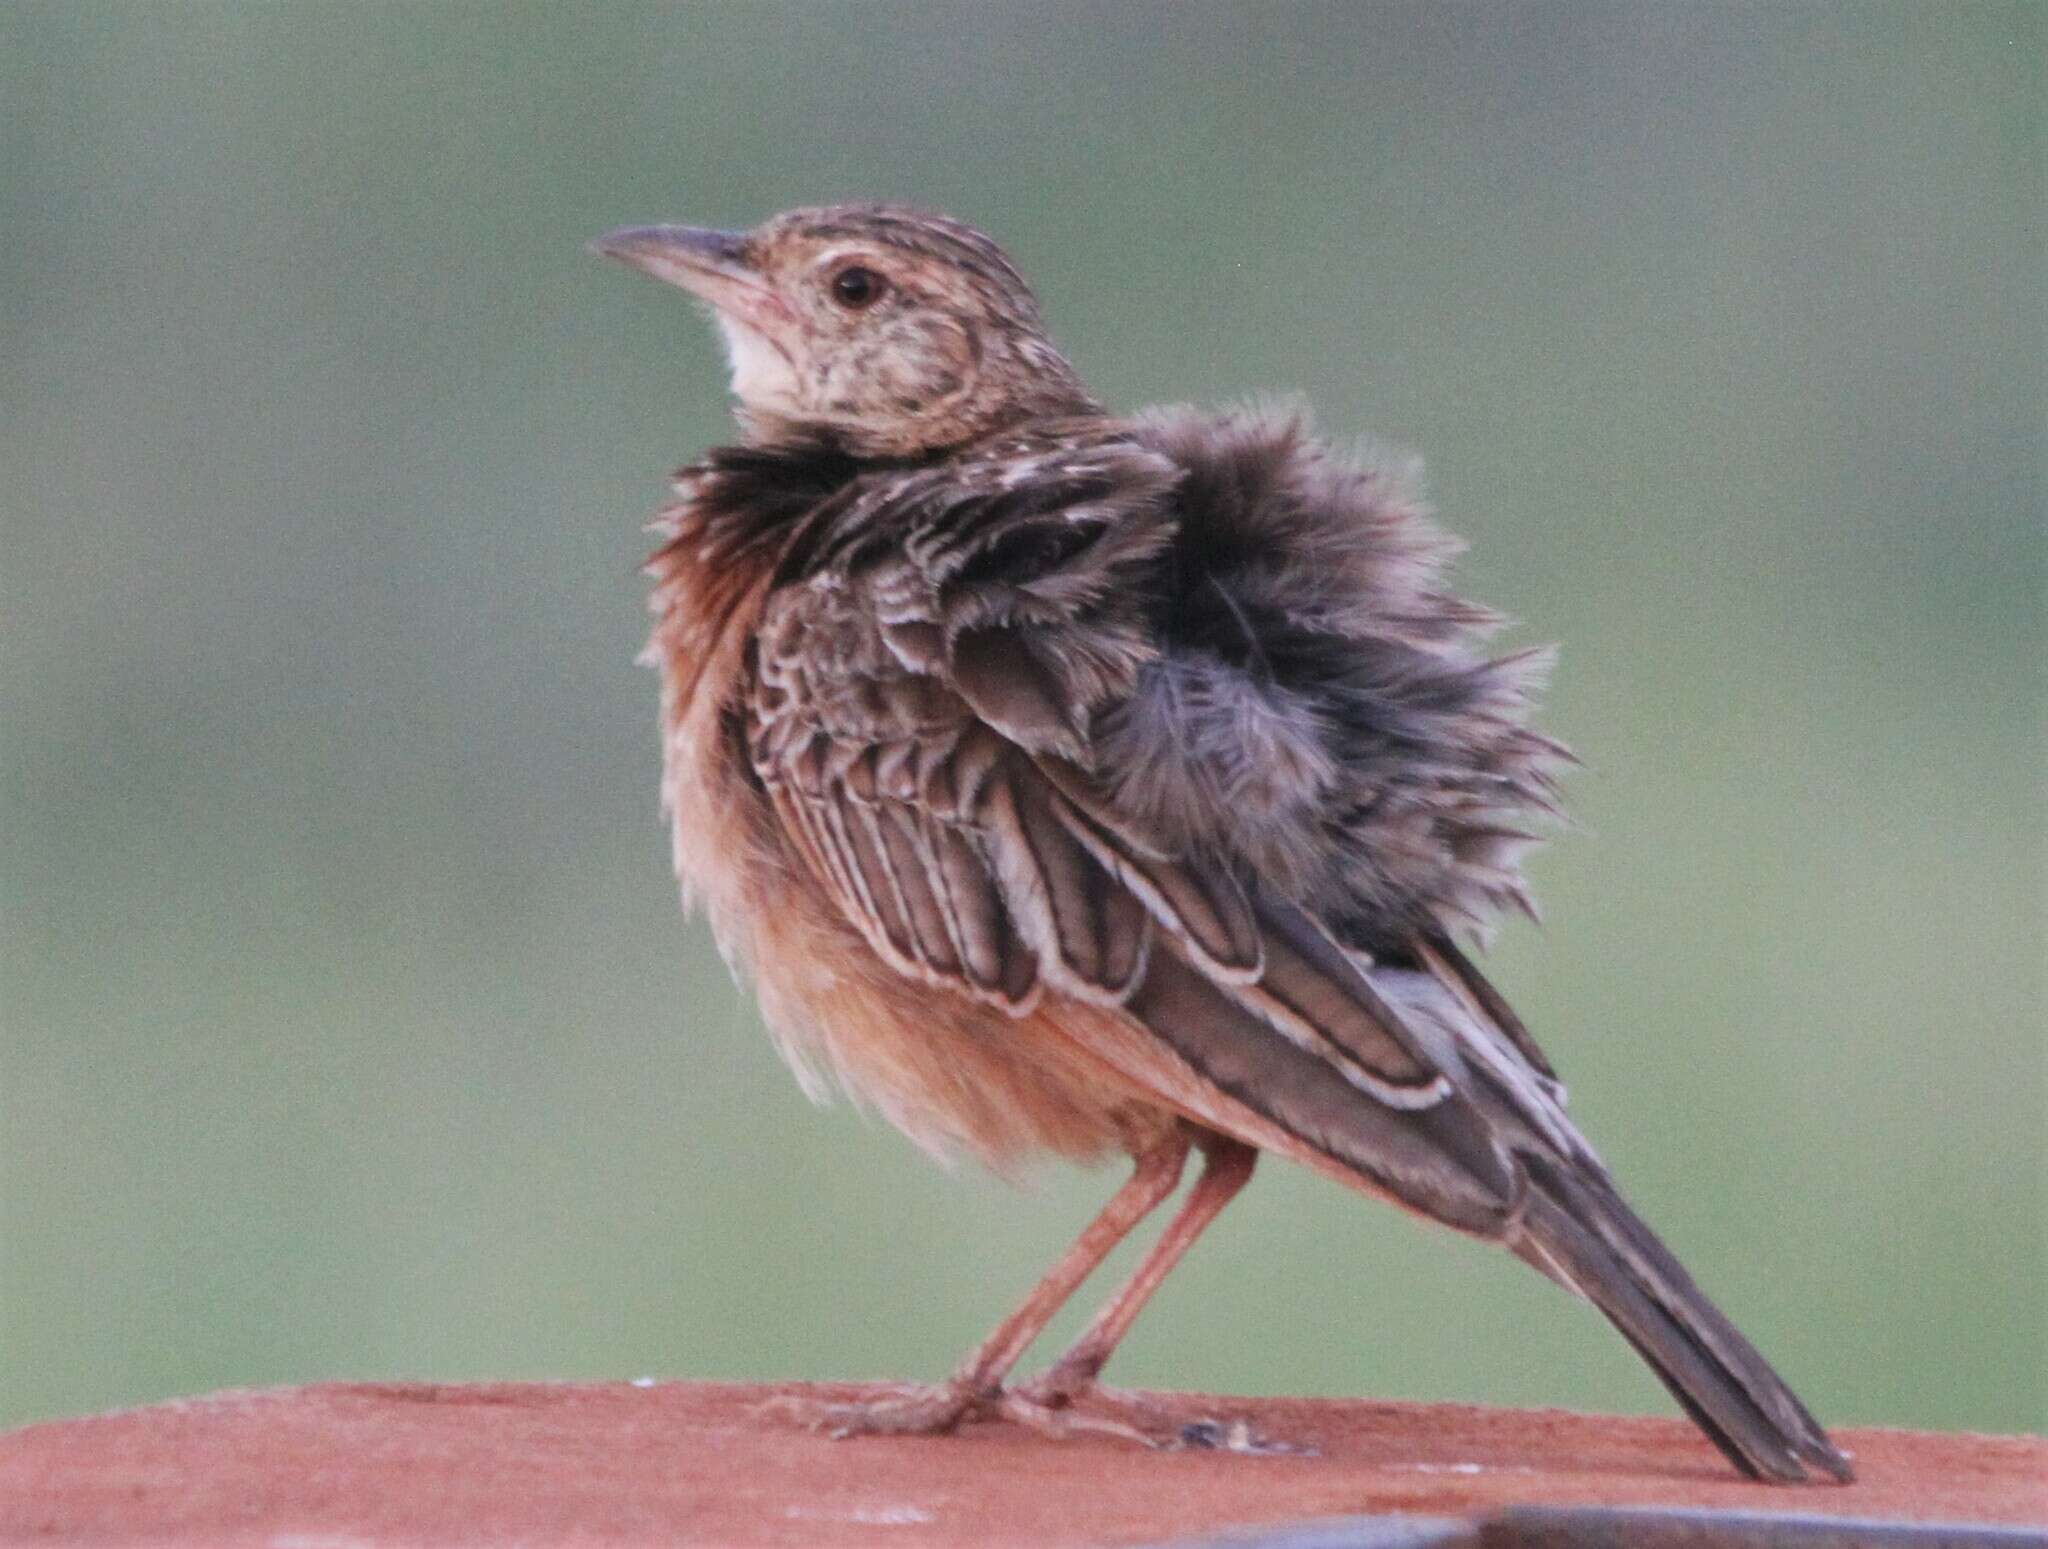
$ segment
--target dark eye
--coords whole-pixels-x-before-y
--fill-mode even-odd
[[[851,310],[861,310],[873,305],[884,293],[887,283],[883,276],[871,269],[856,264],[839,271],[831,280],[831,292],[836,302]]]

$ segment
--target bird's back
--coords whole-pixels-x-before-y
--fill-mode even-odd
[[[1408,469],[1362,466],[1333,453],[1293,413],[1168,411],[1128,421],[1087,420],[1011,432],[939,462],[873,471],[841,488],[785,543],[769,618],[810,632],[845,671],[814,680],[854,709],[878,680],[922,677],[920,630],[1008,636],[1060,700],[1039,731],[1095,771],[1122,818],[1166,849],[1212,851],[1319,917],[1349,945],[1384,952],[1416,933],[1485,927],[1505,907],[1529,908],[1518,860],[1556,813],[1554,780],[1570,755],[1525,723],[1550,659],[1542,649],[1491,656],[1481,649],[1499,616],[1448,592],[1442,572],[1460,547],[1426,520]],[[915,597],[919,618],[892,617]]]
[[[1362,465],[1332,453],[1292,414],[1163,412],[1141,419],[1135,433],[1181,469],[1173,500],[1175,537],[1153,607],[1161,655],[1129,702],[1103,726],[1103,763],[1121,772],[1119,797],[1177,841],[1231,848],[1252,872],[1314,913],[1349,945],[1384,954],[1416,933],[1485,926],[1505,907],[1529,908],[1518,860],[1554,814],[1554,779],[1569,755],[1525,722],[1550,660],[1542,649],[1491,657],[1481,647],[1501,619],[1446,590],[1444,568],[1460,547],[1426,520],[1410,469]]]

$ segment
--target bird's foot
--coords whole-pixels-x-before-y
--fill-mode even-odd
[[[775,1401],[773,1408],[834,1439],[874,1435],[942,1435],[973,1421],[1000,1418],[1053,1440],[1102,1435],[1157,1450],[1208,1450],[1258,1456],[1313,1456],[1315,1448],[1265,1437],[1244,1420],[1178,1416],[1152,1400],[1106,1386],[1057,1365],[1042,1376],[1016,1388],[994,1388],[958,1377],[936,1384],[902,1384],[867,1400],[833,1403],[791,1396]]]
[[[1171,1425],[1148,1424],[1142,1419],[1080,1410],[1068,1404],[1054,1405],[1040,1402],[1023,1389],[1005,1390],[996,1401],[995,1412],[1003,1418],[1051,1439],[1064,1440],[1083,1435],[1109,1436],[1159,1450],[1177,1445]]]
[[[875,1397],[852,1402],[832,1403],[796,1397],[778,1399],[772,1407],[837,1440],[870,1435],[942,1435],[977,1420],[1001,1418],[1055,1440],[1082,1435],[1108,1435],[1155,1447],[1174,1444],[1172,1428],[1164,1424],[1149,1429],[1111,1417],[1042,1404],[1017,1391],[981,1386],[957,1377],[941,1384],[903,1384]]]
[[[792,1396],[775,1401],[774,1409],[793,1416],[803,1425],[837,1439],[868,1435],[936,1435],[948,1433],[970,1420],[994,1413],[1002,1395],[957,1378],[935,1384],[902,1384],[877,1397],[852,1402],[832,1403]]]
[[[1002,1395],[998,1411],[1005,1417],[1050,1435],[1089,1433],[1119,1436],[1158,1450],[1210,1450],[1261,1456],[1314,1456],[1316,1448],[1265,1437],[1244,1420],[1178,1416],[1149,1398],[1098,1384],[1090,1374],[1057,1364],[1043,1375]]]

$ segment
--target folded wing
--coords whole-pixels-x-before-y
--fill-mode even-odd
[[[1224,852],[1168,844],[1118,805],[1092,767],[1089,731],[1101,706],[1129,693],[1157,651],[1140,604],[1171,534],[1170,471],[1128,443],[1032,460],[1033,472],[903,476],[889,498],[869,491],[839,534],[816,534],[806,573],[791,576],[770,601],[760,634],[745,738],[752,763],[794,851],[885,961],[902,973],[1024,1016],[1052,998],[1108,1012],[1147,1040],[1098,1051],[1163,1096],[1200,1088],[1204,1121],[1266,1142],[1276,1126],[1300,1146],[1432,1216],[1494,1236],[1513,1212],[1518,1177],[1481,1112],[1461,1095],[1458,1054],[1413,1035],[1374,987],[1362,959]],[[1080,1038],[1101,1021],[1067,1019]]]

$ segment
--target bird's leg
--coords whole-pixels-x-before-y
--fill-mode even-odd
[[[1203,1137],[1204,1168],[1193,1190],[1171,1222],[1123,1286],[1104,1304],[1087,1328],[1045,1373],[1023,1390],[1054,1408],[1061,1406],[1092,1384],[1148,1300],[1205,1229],[1250,1180],[1257,1154],[1255,1148],[1221,1137]]]
[[[1288,1450],[1254,1437],[1245,1427],[1206,1420],[1177,1422],[1143,1400],[1099,1387],[1097,1376],[1148,1300],[1209,1224],[1249,1181],[1258,1155],[1254,1148],[1221,1136],[1205,1134],[1200,1141],[1205,1160],[1204,1170],[1180,1210],[1125,1284],[1106,1303],[1080,1337],[1044,1374],[1004,1396],[1003,1413],[1030,1424],[1032,1411],[1043,1421],[1065,1418],[1078,1428],[1109,1429],[1102,1421],[1072,1413],[1077,1399],[1088,1398],[1127,1417],[1115,1430],[1138,1435],[1151,1444],[1225,1448],[1242,1451]]]
[[[947,1431],[976,1414],[1002,1410],[1002,1382],[1021,1355],[1073,1293],[1145,1216],[1170,1196],[1178,1184],[1191,1142],[1185,1130],[1177,1124],[1163,1140],[1137,1155],[1133,1173],[1017,1308],[970,1353],[951,1378],[942,1384],[910,1388],[884,1399],[827,1407],[815,1415],[817,1426],[838,1437],[866,1434],[929,1434]],[[1084,1422],[1060,1428],[1123,1430],[1119,1426]],[[1016,1417],[1031,1425],[1036,1416],[1020,1414]]]

